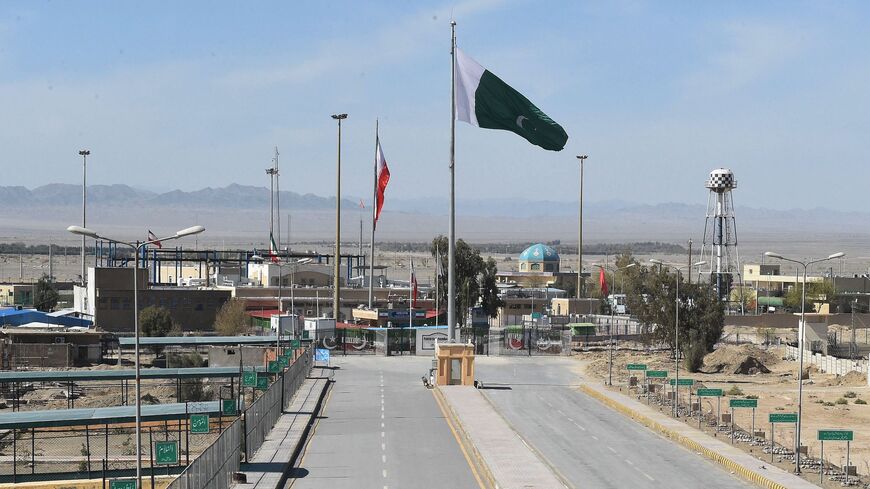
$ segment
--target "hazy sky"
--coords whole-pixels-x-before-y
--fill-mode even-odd
[[[735,204],[778,208],[821,207],[859,210],[865,200],[870,144],[870,38],[866,33],[870,5],[865,2],[665,2],[625,1],[619,2],[458,0],[454,2],[206,2],[4,1],[0,12],[0,184],[32,187],[51,182],[80,183],[79,147],[90,148],[90,183],[121,183],[155,189],[191,189],[235,183],[269,185],[265,172],[276,144],[281,154],[282,189],[334,195],[336,129],[330,113],[349,112],[343,133],[343,194],[369,196],[375,117],[381,117],[381,136],[393,177],[388,194],[405,198],[444,195],[448,190],[449,94],[450,87],[449,18],[457,18],[459,43],[465,52],[530,98],[571,136],[564,152],[543,151],[511,133],[457,125],[457,191],[460,198],[519,196],[532,199],[573,200],[577,193],[577,153],[588,153],[586,189],[589,201],[616,199],[638,202],[707,202],[703,182],[712,167],[730,166],[739,178]]]

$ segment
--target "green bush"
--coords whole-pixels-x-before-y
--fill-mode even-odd
[[[748,396],[744,396],[748,399],[758,399],[758,396],[756,395],[746,395]]]
[[[844,405],[848,403],[848,401],[844,398],[840,397],[842,398],[838,398],[835,402],[835,404],[840,405]]]
[[[827,407],[831,407],[834,406],[834,403],[826,401],[825,400],[822,404]]]
[[[857,397],[857,393],[853,391],[848,391],[842,396],[845,398],[855,398]]]
[[[854,404],[862,405],[866,405],[867,403],[868,402],[862,399],[856,399],[854,402]]]
[[[741,396],[744,394],[742,390],[737,386],[732,386],[727,392],[726,390],[726,395],[733,396]]]

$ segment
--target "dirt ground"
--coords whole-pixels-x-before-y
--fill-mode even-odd
[[[767,421],[770,412],[797,412],[797,361],[786,357],[782,347],[767,348],[747,345],[727,345],[705,358],[704,372],[689,373],[681,368],[681,378],[692,378],[703,387],[723,389],[727,392],[735,387],[743,394],[729,397],[757,396],[758,402],[755,418],[756,430],[764,430],[769,438],[770,425]],[[854,440],[851,444],[851,462],[862,475],[870,474],[870,404],[855,404],[862,401],[870,402],[870,389],[867,385],[866,374],[856,372],[843,376],[828,375],[810,368],[809,378],[804,381],[803,404],[802,443],[807,445],[811,457],[819,457],[820,443],[815,439],[818,429],[849,429],[854,431]],[[626,363],[646,363],[649,369],[669,370],[672,376],[674,366],[672,358],[666,352],[622,351],[614,353],[613,380],[614,385],[627,385],[629,376]],[[587,376],[605,381],[608,373],[608,355],[606,351],[582,353],[576,357],[584,366],[583,371]],[[827,442],[825,446],[825,459],[839,466],[845,465],[846,442]],[[733,374],[748,355],[757,358],[770,373]],[[775,437],[778,443],[794,438],[794,425],[776,425]],[[751,422],[751,409],[735,410],[735,423],[749,430]],[[716,405],[712,398],[705,398],[702,407],[706,412],[714,412]],[[727,412],[727,400],[722,400],[722,413]]]

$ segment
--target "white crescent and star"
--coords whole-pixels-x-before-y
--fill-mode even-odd
[[[516,124],[522,129],[524,129],[522,123],[522,122],[525,118],[527,120],[528,118],[522,115],[519,115],[516,120]]]

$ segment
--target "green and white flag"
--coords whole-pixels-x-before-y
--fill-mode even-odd
[[[548,150],[561,151],[569,137],[562,127],[551,119],[525,97],[457,48],[455,86],[456,119],[484,128],[508,130],[521,136],[533,144]]]

